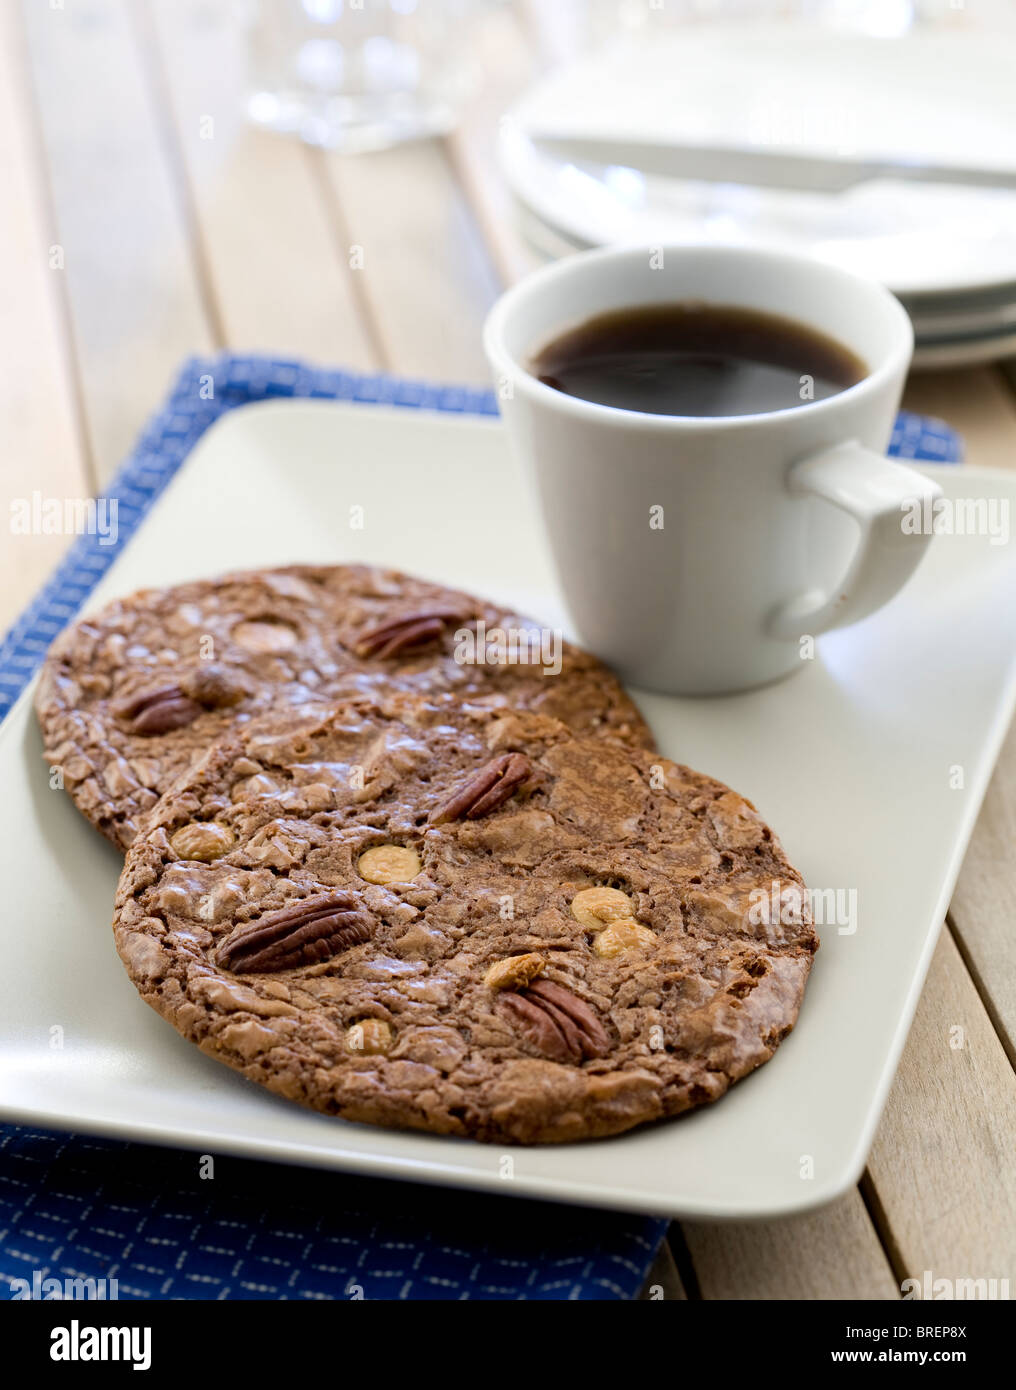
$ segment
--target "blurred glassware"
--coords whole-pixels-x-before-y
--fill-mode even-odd
[[[253,122],[273,130],[296,134],[310,144],[352,152],[374,150],[449,129],[473,83],[469,51],[470,21],[490,0],[254,0],[249,28],[251,88],[247,109]]]

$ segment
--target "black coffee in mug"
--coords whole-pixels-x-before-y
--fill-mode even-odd
[[[529,368],[540,381],[564,393],[607,406],[662,415],[720,417],[773,412],[829,397],[857,383],[868,373],[865,364],[846,347],[802,323],[760,311],[695,302],[627,307],[599,315],[557,337],[537,353]]]

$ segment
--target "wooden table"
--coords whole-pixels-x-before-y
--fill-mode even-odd
[[[12,0],[0,9],[0,162],[5,196],[1,222],[0,418],[4,428],[3,491],[8,496],[88,496],[108,480],[187,354],[225,347],[305,356],[326,363],[457,382],[486,382],[480,322],[498,291],[534,263],[515,231],[490,152],[499,114],[510,97],[555,55],[561,37],[545,30],[550,5],[495,9],[480,26],[481,96],[455,135],[356,159],[328,154],[246,127],[242,112],[244,42],[224,0]],[[671,1298],[897,1299],[903,1278],[923,1275],[1016,1278],[1016,739],[1010,736],[975,833],[862,1183],[836,1204],[800,1219],[754,1224],[685,1223],[675,1226],[649,1283]],[[1016,399],[1012,382],[999,368],[915,376],[906,404],[941,416],[963,434],[973,464],[1016,465]],[[6,536],[2,547],[2,623],[12,619],[60,557],[66,538]],[[963,1049],[950,1045],[957,1024],[963,1031]]]

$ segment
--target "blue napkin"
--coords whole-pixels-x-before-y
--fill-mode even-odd
[[[74,1278],[115,1279],[118,1299],[385,1299],[584,1300],[633,1298],[643,1285],[667,1221],[318,1171],[218,1156],[212,1178],[201,1177],[199,1154],[0,1125],[0,1299],[13,1279]]]
[[[211,1178],[201,1176],[197,1154],[10,1126],[0,1126],[0,1298],[12,1279],[81,1278],[116,1280],[119,1298],[274,1299],[354,1298],[568,1300],[635,1298],[668,1226],[664,1220],[299,1169],[219,1156]],[[189,360],[105,495],[118,501],[118,543],[101,546],[97,535],[82,535],[0,644],[0,719],[6,714],[56,636],[73,617],[204,431],[227,410],[258,400],[289,397],[320,398],[485,415],[498,413],[493,392],[318,368],[296,361],[227,354]],[[959,462],[962,447],[956,434],[939,421],[901,412],[889,450],[900,458]]]

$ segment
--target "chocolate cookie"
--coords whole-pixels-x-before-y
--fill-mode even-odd
[[[718,782],[641,749],[574,737],[562,722],[531,712],[476,707],[448,698],[404,697],[343,707],[300,726],[262,719],[211,750],[191,776],[161,800],[128,854],[117,897],[115,936],[120,955],[144,999],[202,1050],[284,1097],[351,1120],[508,1142],[560,1141],[608,1135],[712,1101],[769,1057],[794,1025],[817,943],[801,878],[750,803]]]
[[[66,788],[85,817],[123,850],[131,844],[145,811],[210,745],[236,724],[266,711],[396,689],[455,693],[489,702],[542,710],[582,733],[652,746],[651,734],[614,677],[598,661],[528,620],[471,596],[392,571],[359,566],[289,568],[238,574],[138,593],[76,623],[53,644],[35,699],[49,763],[61,768]]]

